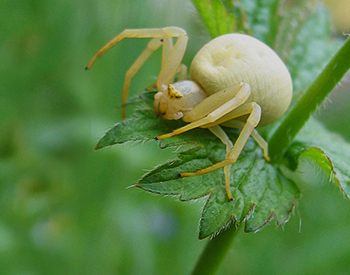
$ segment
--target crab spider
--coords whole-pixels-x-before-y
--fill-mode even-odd
[[[228,199],[232,200],[230,185],[230,173],[231,165],[236,162],[250,136],[252,136],[263,150],[265,159],[269,160],[267,143],[256,130],[256,126],[265,126],[279,119],[286,111],[289,106],[292,95],[292,83],[290,75],[285,65],[275,52],[265,44],[254,38],[243,34],[228,34],[215,38],[205,45],[195,56],[190,67],[190,80],[187,80],[187,68],[181,64],[186,49],[188,38],[185,30],[177,27],[168,27],[152,29],[126,29],[104,46],[92,59],[86,68],[90,68],[97,58],[124,38],[152,38],[145,49],[126,72],[123,90],[122,104],[126,102],[131,79],[155,50],[162,46],[162,62],[161,69],[156,82],[157,92],[154,98],[154,107],[156,115],[168,120],[183,118],[188,124],[167,134],[155,138],[159,140],[177,135],[198,127],[207,128],[217,137],[221,140],[226,147],[226,155],[225,159],[204,169],[189,173],[179,173],[182,177],[202,175],[220,168],[224,168],[225,186]],[[242,129],[234,145],[220,125]],[[125,106],[122,111],[123,120],[125,117]],[[174,83],[175,76],[178,72],[178,81]],[[173,38],[177,39],[173,45]]]

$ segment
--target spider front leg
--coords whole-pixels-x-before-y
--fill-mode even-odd
[[[178,72],[178,77],[177,81],[179,81],[186,80],[187,78],[187,66],[183,64],[180,64]],[[156,80],[153,84],[146,88],[146,91],[151,91],[155,88],[157,87],[157,82]],[[156,102],[155,105],[157,105],[158,106]],[[155,108],[156,110],[156,107]]]
[[[104,46],[91,60],[85,69],[90,69],[96,59],[106,52],[109,49],[125,38],[153,38],[148,44],[146,48],[139,56],[131,66],[125,76],[123,90],[122,103],[126,103],[131,80],[154,51],[156,51],[163,44],[162,61],[162,68],[158,77],[156,84],[158,91],[162,91],[164,87],[173,82],[182,60],[184,54],[186,50],[188,38],[186,32],[182,29],[175,27],[166,27],[168,28],[148,29],[131,29],[125,30]],[[123,106],[122,115],[123,119],[125,119],[125,106]],[[174,46],[172,42],[172,38],[178,38]]]
[[[190,123],[167,134],[161,135],[155,138],[158,140],[168,138],[185,132],[195,128],[202,127],[207,128],[206,125],[211,125],[213,126],[220,123],[216,123],[217,120],[223,117],[243,104],[249,97],[251,93],[251,89],[249,84],[243,82],[237,85],[233,85],[206,98],[191,110],[183,119],[186,122],[190,122]]]

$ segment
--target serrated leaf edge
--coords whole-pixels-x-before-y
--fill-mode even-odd
[[[324,150],[319,147],[313,146],[312,146],[302,150],[298,157],[298,163],[297,170],[299,166],[299,158],[303,156],[301,155],[308,150],[312,148],[319,150],[327,160],[331,168],[330,179],[329,177],[329,182],[333,182],[334,179],[334,181],[340,190],[347,199],[350,200],[350,198],[345,192],[342,186],[342,184],[340,180],[337,176],[337,171],[333,164],[332,160],[331,159]]]

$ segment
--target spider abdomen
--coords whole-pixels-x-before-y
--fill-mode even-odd
[[[239,34],[228,34],[216,38],[208,43],[197,53],[192,62],[190,70],[190,78],[202,86],[205,92],[209,95],[213,94],[230,86],[242,82],[248,83],[251,87],[251,95],[247,102],[255,102],[259,104],[262,110],[261,122],[258,126],[263,126],[271,123],[280,118],[286,111],[291,101],[292,93],[292,83],[290,75],[286,67],[283,62],[273,50],[263,43],[256,39],[247,35]]]

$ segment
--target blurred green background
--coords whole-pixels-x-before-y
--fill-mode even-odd
[[[114,108],[120,103],[124,73],[148,42],[141,40],[126,40],[98,60],[88,73],[84,69],[91,57],[109,40],[126,28],[143,28],[175,25],[187,30],[190,40],[184,63],[189,65],[194,54],[210,38],[190,1],[183,0],[173,1],[149,0],[145,1],[49,0],[3,0],[0,4],[0,274],[186,274],[191,270],[207,241],[197,241],[197,225],[204,199],[193,203],[179,203],[177,199],[151,195],[140,190],[126,187],[136,183],[144,172],[165,160],[175,156],[173,150],[160,150],[155,142],[111,147],[94,152],[94,146],[107,129],[120,120],[120,111]],[[329,185],[315,185],[301,186],[303,196],[289,223],[283,229],[271,224],[257,234],[247,234],[240,232],[219,273],[226,274],[350,274],[350,204],[342,196],[336,187]],[[349,107],[349,81],[344,80],[344,86],[336,91],[317,115],[329,128],[340,133],[350,142]],[[160,67],[160,53],[156,53],[132,81],[131,94],[138,94],[154,81]]]

